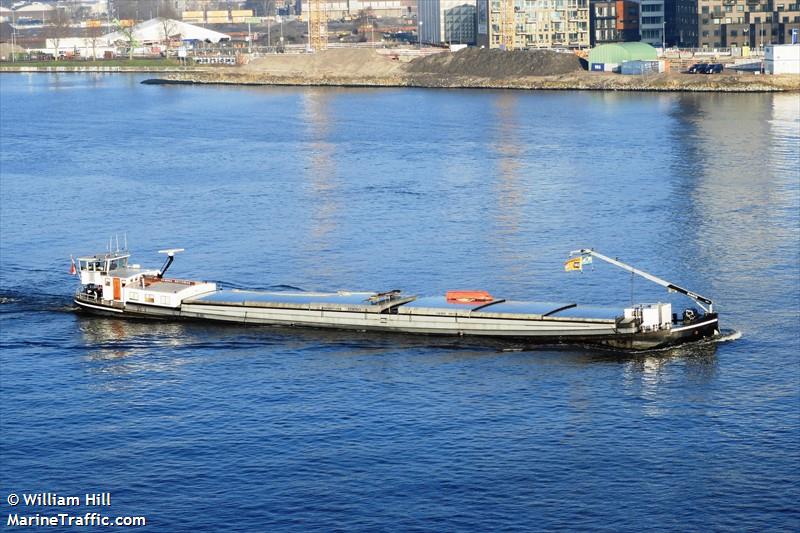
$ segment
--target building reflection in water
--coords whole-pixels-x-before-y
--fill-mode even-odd
[[[661,351],[638,355],[632,355],[624,362],[623,387],[627,394],[641,399],[643,403],[641,407],[643,415],[651,417],[657,417],[677,414],[669,412],[671,405],[663,399],[671,396],[671,390],[676,387],[687,388],[698,394],[708,394],[712,388],[706,385],[716,378],[718,363],[716,356],[717,342],[703,342],[684,345]],[[690,398],[695,403],[706,405],[706,397]],[[693,386],[686,387],[687,383]]]
[[[148,372],[167,372],[172,371],[186,362],[185,358],[176,356],[174,350],[193,344],[191,335],[187,335],[186,325],[177,322],[137,321],[122,319],[95,317],[79,317],[78,322],[82,339],[89,350],[86,355],[86,360],[92,363],[98,363],[89,368],[89,373],[116,376]],[[105,383],[101,386],[113,388],[113,384]],[[164,352],[170,352],[169,357],[160,357]]]
[[[523,161],[523,139],[520,131],[519,114],[519,97],[514,92],[503,92],[492,99],[495,110],[495,123],[491,131],[490,149],[495,163],[492,179],[495,204],[493,211],[493,233],[490,240],[496,254],[503,262],[503,271],[507,279],[516,280],[525,275],[529,266],[522,255],[527,247],[522,239],[524,232],[523,224],[528,193]]]
[[[330,141],[332,125],[331,120],[331,106],[335,98],[335,92],[324,89],[309,89],[304,92],[302,101],[304,121],[307,129],[304,158],[306,157],[304,189],[306,193],[307,210],[310,216],[310,227],[304,244],[308,252],[314,253],[331,250],[335,247],[333,243],[339,220],[341,207],[338,197],[339,193],[335,165],[335,144]],[[329,265],[333,262],[327,261],[323,263]]]
[[[791,225],[785,217],[797,204],[797,170],[800,159],[797,148],[800,137],[798,133],[798,98],[786,95],[699,95],[687,94],[680,96],[674,108],[675,125],[672,138],[676,152],[672,157],[676,179],[673,210],[675,214],[672,238],[680,240],[674,248],[685,254],[684,259],[692,258],[710,264],[715,271],[742,265],[741,260],[756,261],[751,267],[767,267],[774,256],[753,257],[753,250],[776,250],[789,236],[784,233]]]

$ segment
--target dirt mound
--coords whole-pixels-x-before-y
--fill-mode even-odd
[[[267,74],[277,76],[289,76],[300,75],[312,77],[331,76],[388,76],[402,69],[399,62],[391,60],[388,56],[382,55],[371,49],[330,49],[322,52],[310,54],[274,54],[253,60],[242,69],[247,72]]]
[[[529,50],[507,51],[496,49],[488,49],[468,48],[455,53],[443,53],[417,59],[407,65],[406,71],[413,74],[434,74],[444,76],[462,76],[495,78],[560,75],[582,70],[581,60],[575,54],[554,52],[549,50]]]

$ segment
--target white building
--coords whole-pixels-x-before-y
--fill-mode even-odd
[[[159,44],[167,40],[200,41],[212,43],[217,43],[222,40],[230,40],[230,35],[218,32],[172,19],[155,18],[141,23],[133,27],[133,38],[141,45]],[[129,38],[120,30],[104,36],[110,43],[119,42],[125,43]]]
[[[640,0],[640,31],[641,41],[658,48],[662,48],[664,41],[664,29],[665,15],[664,0]]]
[[[53,55],[54,57],[74,55],[83,58],[87,58],[100,59],[104,58],[106,52],[115,53],[117,49],[116,45],[104,37],[91,38],[75,37],[70,38],[52,39],[46,39],[45,48],[40,50],[45,53]]]
[[[37,2],[36,2],[15,8],[12,17],[16,22],[37,21],[45,22],[52,20],[55,16],[57,8],[53,5]]]
[[[800,74],[800,44],[783,44],[781,45],[767,45],[765,48],[765,72],[768,74]]]
[[[328,20],[338,20],[358,16],[361,11],[371,11],[372,15],[377,18],[389,17],[390,18],[400,17],[407,13],[407,8],[406,3],[400,0],[322,0],[322,8],[327,14]],[[301,7],[301,15],[304,16],[308,13],[308,0],[302,0]],[[427,2],[430,0],[422,0],[422,2]]]
[[[229,35],[170,19],[152,19],[134,26],[132,36],[135,43],[134,54],[157,54],[165,50],[163,46],[167,41],[197,41],[213,43],[217,43],[222,40],[231,40]],[[103,58],[106,52],[119,53],[130,45],[130,40],[123,32],[119,31],[96,37],[83,37],[52,39],[46,39],[45,48],[39,50],[57,57],[64,55],[76,55],[83,58],[92,58],[99,59]]]
[[[437,45],[442,44],[475,44],[476,38],[476,0],[427,0],[419,4],[420,41],[424,43]]]

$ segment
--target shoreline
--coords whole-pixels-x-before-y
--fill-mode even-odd
[[[270,75],[240,72],[194,72],[174,73],[166,77],[143,80],[142,84],[159,85],[227,85],[250,86],[297,86],[373,88],[416,88],[526,90],[576,90],[595,91],[751,93],[800,92],[800,77],[773,77],[748,75],[728,75],[711,78],[703,75],[661,74],[644,77],[614,74],[580,73],[557,76],[534,76],[507,78],[453,76],[445,78],[431,74],[423,74],[375,77],[345,76]]]
[[[159,66],[75,66],[77,65],[44,67],[40,66],[22,66],[2,65],[0,68],[0,73],[59,73],[64,72],[87,73],[131,73],[144,72],[175,73],[200,72],[200,70],[193,67]]]
[[[480,76],[446,75],[433,72],[416,73],[401,71],[373,74],[321,72],[311,72],[293,68],[281,71],[253,70],[246,67],[148,66],[19,66],[1,65],[0,73],[152,73],[160,76],[144,80],[142,84],[163,85],[217,85],[303,87],[402,88],[525,90],[557,90],[652,92],[760,93],[785,92],[800,92],[800,76],[792,75],[773,76],[739,73],[707,75],[666,73],[638,76],[580,71],[557,75],[488,77]]]

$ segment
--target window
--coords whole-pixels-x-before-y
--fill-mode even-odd
[[[131,291],[128,298],[129,300],[138,301],[139,297],[138,293],[136,292]]]
[[[742,5],[738,5],[737,7],[737,11],[742,12],[744,11],[744,6]]]
[[[714,30],[714,36],[718,36],[720,35],[720,31],[718,30]]]
[[[702,24],[704,25],[708,25],[709,23],[709,19],[702,19]]]
[[[160,303],[164,305],[168,305],[169,303],[169,297],[167,296],[162,295],[161,297],[160,295]]]
[[[708,31],[703,31],[702,34],[703,37],[708,37],[709,33]]]
[[[733,37],[737,37],[738,35],[738,34],[737,30],[731,30],[730,32],[730,36]]]
[[[144,301],[147,303],[154,303],[155,301],[155,299],[153,295],[151,294],[145,294],[145,296]]]
[[[707,6],[703,6],[701,11],[704,15],[705,14],[709,13],[709,7]]]

